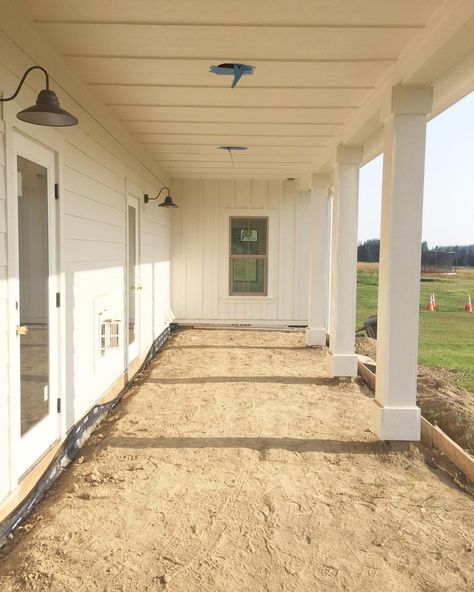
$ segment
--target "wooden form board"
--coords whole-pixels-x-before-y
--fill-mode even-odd
[[[437,426],[433,426],[427,419],[421,416],[421,440],[422,444],[430,448],[436,448],[445,455],[465,474],[468,479],[474,481],[474,457],[464,450]],[[371,390],[375,391],[375,375],[363,362],[359,361],[358,366],[358,373]]]

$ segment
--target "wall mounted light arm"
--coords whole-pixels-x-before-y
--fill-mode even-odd
[[[178,207],[173,201],[168,187],[162,187],[156,197],[152,198],[150,198],[148,194],[144,194],[144,203],[146,204],[150,201],[159,199],[160,195],[165,189],[168,193],[163,202],[159,204],[159,207]]]
[[[57,96],[49,87],[49,76],[47,70],[40,66],[36,65],[27,69],[23,75],[15,92],[12,96],[5,98],[0,98],[0,102],[5,102],[14,100],[18,95],[29,73],[34,70],[39,70],[44,73],[46,81],[46,88],[39,92],[35,105],[21,111],[17,115],[18,119],[33,124],[58,127],[75,126],[78,122],[77,118],[60,107]]]
[[[41,70],[44,73],[46,81],[46,90],[49,90],[49,76],[46,70],[40,66],[36,65],[27,69],[23,75],[15,92],[11,97],[5,98],[0,98],[0,102],[5,102],[13,100],[17,97],[29,73],[34,70],[37,69]]]

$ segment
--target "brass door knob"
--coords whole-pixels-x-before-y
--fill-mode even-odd
[[[28,326],[23,326],[17,325],[16,328],[16,334],[19,335],[24,335],[28,334],[29,328],[28,330]]]

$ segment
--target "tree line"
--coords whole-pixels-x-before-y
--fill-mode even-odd
[[[423,240],[422,247],[423,253],[450,252],[454,252],[455,254],[454,265],[461,266],[469,266],[474,267],[474,244],[466,245],[438,245],[430,249],[427,242]],[[358,247],[358,261],[365,262],[378,262],[380,254],[380,239],[370,239],[363,242],[359,242]]]

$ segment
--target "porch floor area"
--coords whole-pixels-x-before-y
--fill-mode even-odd
[[[417,447],[405,452],[394,452],[368,431],[371,393],[360,382],[342,382],[326,377],[323,350],[305,347],[303,332],[185,329],[175,334],[128,395],[85,446],[81,457],[65,472],[6,549],[0,564],[1,592],[43,590],[50,592],[164,590],[171,592],[348,591],[470,591],[474,589],[474,509],[472,497],[460,490],[442,471],[426,465]]]

